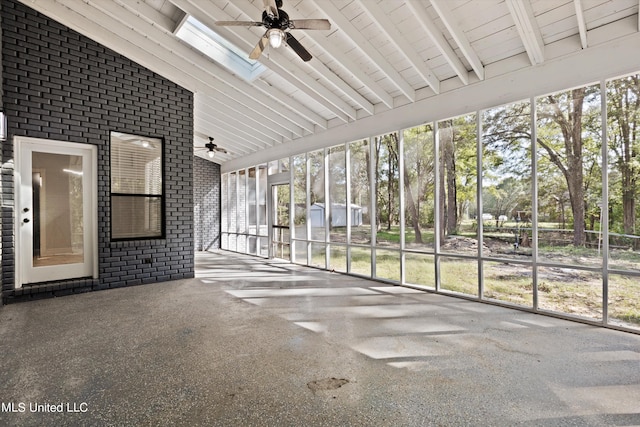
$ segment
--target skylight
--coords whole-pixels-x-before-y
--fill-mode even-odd
[[[219,64],[223,66],[233,73],[250,82],[255,79],[267,69],[257,61],[248,58],[248,54],[213,31],[208,27],[190,15],[183,23],[177,31],[176,36],[193,47],[197,49]]]

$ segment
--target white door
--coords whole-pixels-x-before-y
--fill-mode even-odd
[[[97,159],[96,146],[15,136],[16,175],[16,288],[25,284],[84,277],[97,277]]]

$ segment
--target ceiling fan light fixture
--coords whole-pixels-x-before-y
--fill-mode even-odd
[[[275,28],[268,30],[267,35],[269,42],[270,46],[275,49],[279,48],[284,40],[285,36],[285,34],[283,30]]]
[[[210,149],[207,153],[208,157],[210,158],[214,158],[215,154],[215,151],[212,149]]]

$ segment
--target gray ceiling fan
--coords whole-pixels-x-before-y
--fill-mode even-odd
[[[330,22],[326,19],[310,19],[290,20],[288,14],[281,9],[282,5],[282,0],[263,0],[265,10],[262,12],[262,22],[252,21],[216,21],[215,24],[221,26],[239,26],[252,27],[262,26],[267,29],[252,52],[250,53],[249,58],[255,60],[259,58],[268,44],[273,48],[278,48],[282,45],[283,41],[305,62],[310,60],[312,56],[289,31],[293,29],[320,30],[329,30],[331,26]]]

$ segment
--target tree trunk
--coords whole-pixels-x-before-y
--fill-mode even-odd
[[[446,229],[447,235],[452,235],[457,233],[457,226],[458,210],[457,205],[456,182],[455,159],[453,133],[453,129],[450,124],[448,128],[443,128],[441,142],[443,145],[443,161],[445,170],[446,182]]]
[[[419,244],[423,244],[421,232],[419,222],[419,212],[416,206],[413,195],[411,187],[409,180],[409,177],[406,166],[404,169],[404,184],[406,196],[406,200],[412,226],[414,230],[415,238],[415,243]]]
[[[583,103],[585,95],[585,87],[571,90],[570,98],[571,102],[567,118],[552,94],[548,96],[552,110],[550,116],[560,127],[564,141],[564,154],[566,158],[566,165],[563,161],[562,157],[545,141],[538,139],[539,144],[548,152],[551,161],[562,171],[568,188],[570,203],[574,220],[573,229],[573,246],[584,246],[585,242],[584,176],[583,169],[583,152],[582,129]]]
[[[636,122],[628,116],[633,113],[631,110],[637,111],[640,107],[640,93],[636,93],[636,98],[633,105],[629,105],[629,100],[625,89],[621,89],[625,91],[625,102],[623,104],[621,95],[618,106],[620,110],[619,123],[622,142],[622,163],[620,168],[622,183],[623,225],[625,234],[635,234],[636,228],[636,217],[635,212],[636,208],[637,178],[632,165],[636,158],[637,154],[634,150],[636,130],[635,129]],[[635,87],[638,88],[639,82],[634,78]]]
[[[399,182],[395,179],[399,170],[399,137],[396,131],[389,135],[388,144],[387,144],[389,155],[389,170],[388,187],[389,193],[388,197],[389,211],[389,222],[388,229],[390,231],[392,223],[399,223],[399,218],[397,217],[393,218],[395,200],[394,195],[400,191]]]
[[[439,235],[441,243],[445,241],[446,219],[445,211],[446,213],[445,176],[445,170],[443,156],[443,147],[441,146],[439,150],[441,154],[437,174],[438,172],[439,190],[438,201],[437,208],[439,212],[440,219],[439,230]]]
[[[581,88],[572,90],[573,109],[571,112],[572,123],[570,143],[570,155],[568,155],[568,183],[570,198],[574,220],[574,233],[573,242],[574,246],[584,246],[585,242],[585,213],[584,202],[585,198],[583,168],[583,152],[582,129],[583,103],[585,92],[585,88]]]

